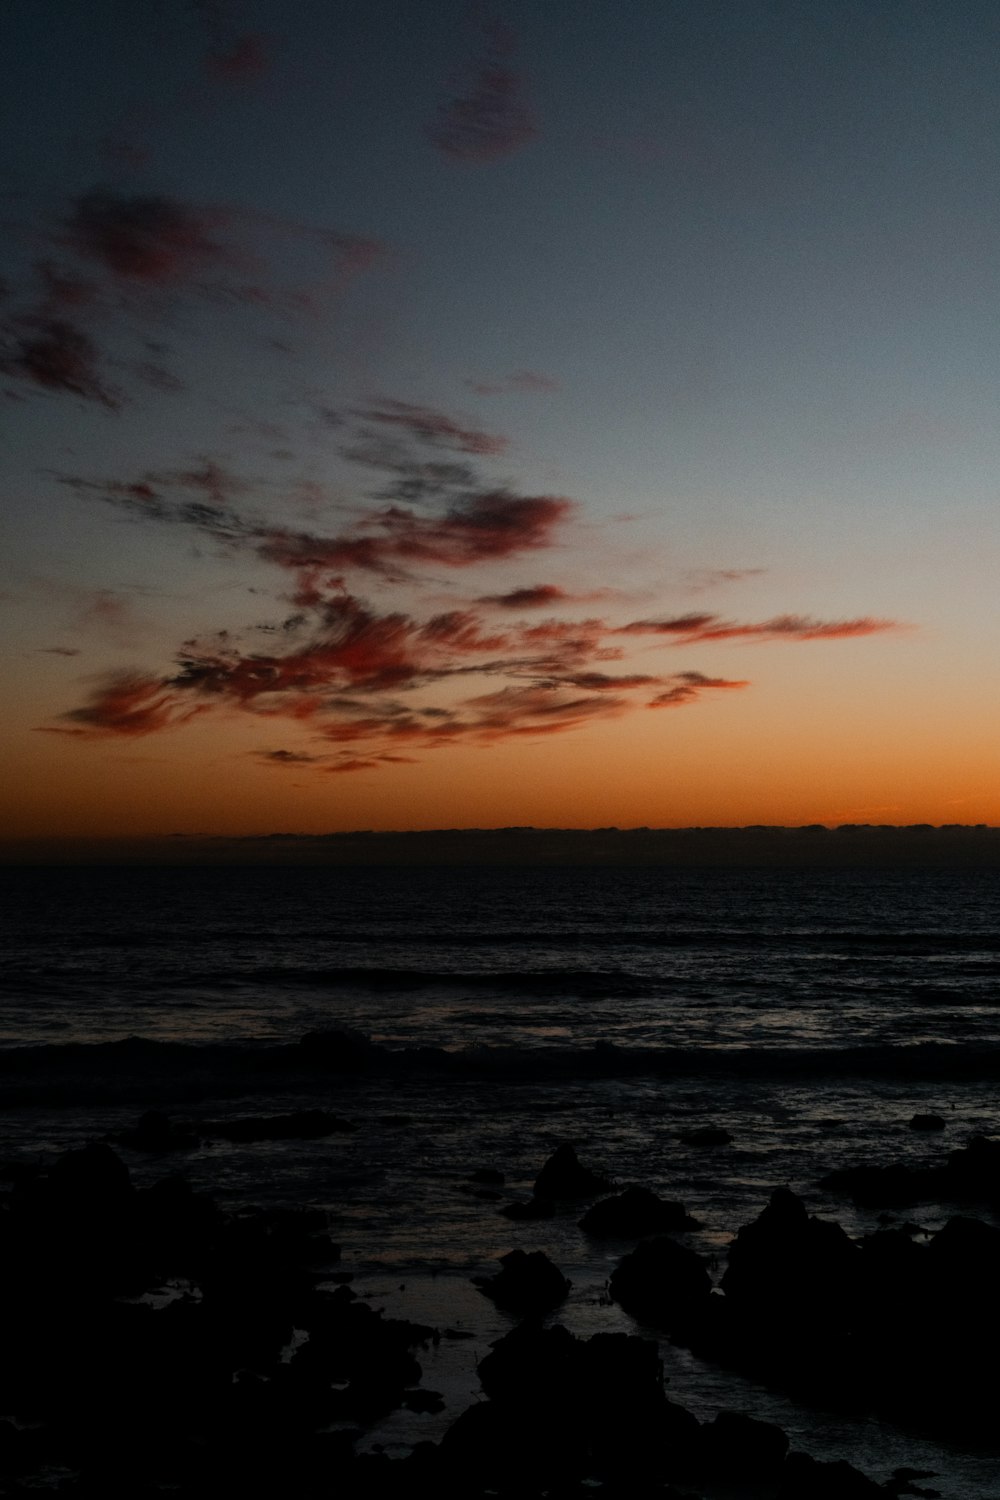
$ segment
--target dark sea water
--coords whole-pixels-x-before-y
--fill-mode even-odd
[[[326,1209],[357,1289],[394,1313],[475,1334],[424,1356],[425,1384],[446,1394],[444,1415],[397,1413],[368,1435],[394,1453],[441,1432],[476,1392],[475,1362],[511,1324],[469,1281],[513,1246],[547,1251],[575,1284],[558,1318],[579,1333],[637,1327],[605,1294],[605,1282],[626,1246],[587,1241],[572,1214],[516,1225],[468,1177],[481,1166],[504,1171],[503,1201],[526,1196],[544,1159],[561,1140],[622,1183],[641,1183],[684,1203],[705,1225],[689,1242],[723,1270],[728,1239],[785,1183],[854,1235],[875,1229],[880,1216],[818,1188],[825,1171],[859,1162],[936,1163],[974,1134],[1000,1134],[1000,874],[705,872],[587,868],[351,869],[287,867],[14,869],[2,873],[4,942],[0,988],[0,1091],[5,1158],[34,1158],[121,1130],[152,1105],[190,1123],[303,1108],[335,1109],[359,1128],[321,1140],[228,1144],[217,1139],[168,1161],[121,1149],[138,1183],[178,1169],[229,1205],[309,1203]],[[901,1463],[937,1471],[942,1496],[970,1500],[1000,1495],[1000,1459],[895,1428],[861,1411],[821,1412],[663,1345],[671,1395],[702,1417],[732,1406],[781,1423],[796,1444],[821,1458],[846,1457],[880,1480]],[[374,1044],[359,1067],[332,1072],[302,1036],[350,1028]],[[924,1203],[902,1213],[932,1232],[958,1210],[995,1222],[985,1207]],[[730,1146],[686,1146],[680,1136],[704,1124],[726,1128]],[[930,1139],[908,1128],[914,1112],[943,1114],[947,1129]]]

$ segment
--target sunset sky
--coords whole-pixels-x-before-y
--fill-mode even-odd
[[[497,7],[423,0],[6,0],[0,25],[3,78],[2,413],[5,663],[3,831],[12,836],[219,834],[522,824],[556,826],[875,822],[1000,823],[998,664],[1000,657],[1000,10],[969,0],[728,0],[506,0]]]

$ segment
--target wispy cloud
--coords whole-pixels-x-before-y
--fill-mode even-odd
[[[515,46],[512,33],[504,27],[493,25],[485,29],[485,46],[438,108],[436,117],[427,130],[428,139],[444,155],[454,160],[471,163],[489,162],[512,154],[536,137],[539,127],[526,98],[523,81],[512,63]]]
[[[237,37],[227,43],[216,46],[208,53],[205,66],[210,76],[228,83],[245,83],[257,80],[270,72],[273,65],[273,45],[269,38],[259,33],[249,33]]]
[[[864,635],[897,627],[874,617],[830,621],[790,614],[745,624],[704,610],[628,621],[574,614],[581,601],[621,602],[624,597],[608,587],[581,595],[550,581],[477,595],[461,607],[441,609],[438,569],[493,569],[557,544],[577,508],[567,497],[528,495],[488,482],[478,466],[494,452],[477,431],[434,409],[387,400],[345,419],[344,452],[353,458],[360,441],[364,466],[418,485],[414,504],[362,502],[346,526],[305,531],[279,524],[263,509],[265,489],[212,457],[130,479],[63,478],[81,497],[101,500],[143,523],[184,528],[285,574],[294,611],[279,620],[183,643],[172,670],[160,675],[134,673],[103,680],[83,705],[64,714],[57,732],[93,737],[154,734],[208,710],[244,713],[297,726],[309,747],[253,752],[260,763],[328,772],[374,771],[418,752],[463,743],[485,745],[564,732],[640,710],[691,706],[704,696],[744,689],[749,682],[688,669],[669,673],[633,670],[623,661],[630,637],[650,636],[675,646],[726,641],[822,640]],[[388,445],[363,446],[377,410],[397,432]],[[358,590],[364,578],[397,605],[367,601]],[[441,443],[459,449],[461,462],[433,458]]]
[[[94,342],[84,331],[65,318],[56,319],[28,315],[10,321],[6,325],[7,347],[0,358],[0,369],[6,375],[23,380],[48,392],[68,394],[116,410],[121,404],[121,394],[108,384],[101,369],[101,358]]]
[[[725,620],[715,614],[691,614],[672,618],[637,620],[617,628],[620,634],[672,635],[680,645],[732,640],[765,641],[791,640],[808,641],[862,637],[903,628],[899,622],[890,619],[867,616],[858,618],[827,621],[799,615],[781,615],[759,622],[741,622]]]
[[[204,705],[186,700],[172,690],[169,684],[160,679],[136,673],[109,674],[93,691],[87,702],[63,715],[64,725],[44,726],[48,731],[85,737],[136,737],[158,732],[187,721],[203,710]]]
[[[493,455],[501,453],[508,445],[509,440],[503,436],[463,426],[446,414],[434,409],[396,400],[385,400],[355,413],[367,421],[399,427],[417,439],[470,454]]]
[[[691,589],[700,591],[731,583],[738,583],[750,578],[762,576],[768,571],[761,567],[743,567],[737,568],[697,569],[686,572],[683,576],[684,583]]]
[[[652,708],[669,708],[685,706],[707,691],[743,689],[751,685],[748,680],[734,680],[707,676],[699,672],[691,671],[677,674],[671,685],[651,699],[648,706]]]
[[[106,345],[141,339],[145,330],[189,305],[209,303],[215,309],[237,308],[302,328],[329,314],[354,278],[370,269],[387,251],[378,239],[226,205],[195,205],[166,194],[135,194],[97,185],[74,197],[55,220],[17,225],[19,236],[45,250],[15,275],[0,324],[0,371],[28,390],[67,395],[115,409],[144,392],[176,393],[183,383],[161,360],[149,361],[147,354],[107,356]],[[281,242],[291,239],[307,249],[311,273],[290,285],[282,267],[289,258],[301,272],[302,256],[282,257]],[[124,391],[107,376],[109,367],[129,383]]]
[[[555,392],[561,388],[559,382],[550,376],[532,370],[522,370],[496,380],[471,379],[465,380],[466,387],[478,395],[484,396],[517,393],[530,393]]]
[[[104,189],[95,189],[79,197],[66,224],[69,246],[80,256],[93,262],[119,280],[167,285],[179,283],[200,269],[217,263],[225,257],[221,246],[210,237],[205,216],[176,201],[163,196],[128,196]]]

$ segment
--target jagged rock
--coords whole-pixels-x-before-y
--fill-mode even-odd
[[[513,1221],[529,1221],[545,1219],[553,1217],[555,1212],[555,1206],[552,1200],[547,1198],[535,1198],[527,1201],[514,1201],[502,1207],[499,1211],[503,1216]]]
[[[693,1251],[666,1237],[657,1237],[640,1242],[634,1251],[623,1258],[610,1278],[610,1294],[627,1312],[646,1321],[669,1328],[695,1320],[700,1316],[711,1293],[711,1279],[700,1257]]]
[[[911,1130],[922,1132],[934,1132],[943,1131],[946,1127],[946,1120],[941,1116],[934,1113],[923,1113],[917,1112],[911,1118],[908,1125]]]
[[[822,1463],[803,1453],[795,1452],[788,1455],[783,1468],[776,1500],[873,1500],[878,1497],[884,1500],[885,1490],[845,1460]]]
[[[578,1159],[574,1146],[563,1142],[547,1160],[535,1181],[534,1196],[538,1199],[576,1199],[592,1197],[609,1190],[613,1185],[610,1179],[582,1165]]]
[[[688,1215],[681,1203],[661,1199],[651,1190],[641,1187],[632,1187],[613,1197],[602,1200],[588,1209],[578,1226],[594,1237],[638,1238],[650,1234],[691,1230],[700,1227],[699,1221]]]
[[[878,1207],[885,1205],[900,1206],[917,1202],[931,1193],[932,1189],[926,1170],[895,1163],[883,1165],[860,1165],[833,1171],[820,1179],[820,1186],[833,1191],[847,1193],[863,1206]]]
[[[513,1485],[520,1496],[557,1484],[562,1495],[588,1476],[630,1481],[632,1487],[689,1470],[698,1452],[699,1426],[693,1415],[665,1400],[661,1363],[655,1343],[622,1334],[598,1334],[587,1340],[577,1339],[561,1326],[546,1329],[525,1322],[496,1344],[478,1366],[487,1401],[468,1409],[448,1431],[441,1445],[442,1458],[475,1493],[475,1485]]]
[[[794,1338],[811,1338],[817,1324],[829,1325],[840,1320],[845,1308],[852,1305],[856,1287],[860,1252],[838,1224],[809,1216],[801,1200],[786,1188],[779,1188],[757,1220],[741,1228],[728,1250],[728,1267],[720,1282],[728,1305],[755,1324],[766,1323],[773,1335],[786,1330]]]
[[[710,1147],[728,1145],[732,1143],[734,1138],[728,1131],[721,1127],[705,1126],[680,1133],[679,1138],[685,1145]]]
[[[780,1474],[788,1449],[788,1438],[780,1427],[737,1412],[723,1410],[718,1413],[713,1422],[702,1428],[704,1465],[707,1472],[715,1476],[740,1480],[772,1480]]]
[[[351,1028],[311,1031],[301,1037],[299,1047],[304,1061],[332,1072],[355,1073],[366,1071],[384,1054],[385,1049],[379,1047],[362,1033]]]
[[[248,1117],[218,1122],[206,1122],[202,1127],[206,1134],[242,1144],[271,1140],[300,1139],[320,1139],[335,1133],[353,1132],[357,1127],[351,1122],[324,1110],[314,1109],[269,1116]]]
[[[167,1115],[159,1111],[151,1110],[140,1116],[133,1128],[120,1132],[116,1138],[120,1143],[132,1149],[154,1154],[195,1150],[201,1144],[198,1136],[190,1127],[173,1123]]]
[[[129,1204],[134,1194],[127,1167],[109,1146],[102,1144],[90,1144],[83,1148],[66,1152],[57,1159],[49,1174],[48,1183],[51,1196],[66,1208],[79,1206],[89,1213],[118,1212]]]
[[[549,1311],[565,1299],[572,1285],[542,1251],[527,1253],[520,1249],[516,1249],[500,1258],[501,1271],[490,1278],[478,1277],[473,1278],[474,1283],[499,1306],[522,1315],[540,1315]]]

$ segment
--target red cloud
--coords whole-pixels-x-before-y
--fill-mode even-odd
[[[310,754],[282,749],[275,750],[251,752],[259,759],[269,764],[284,766],[293,766],[316,763],[319,757]]]
[[[200,711],[200,706],[187,704],[161,680],[132,673],[122,673],[111,676],[93,694],[89,703],[63,714],[63,718],[79,728],[57,731],[86,737],[119,736],[129,737],[147,735],[186,721]]]
[[[499,435],[463,427],[445,414],[434,409],[400,401],[388,400],[355,414],[366,420],[382,424],[399,426],[418,439],[462,452],[486,455],[500,454],[508,445],[508,438]]]
[[[366,691],[396,687],[420,676],[421,663],[411,650],[412,622],[403,614],[376,615],[354,599],[346,596],[327,605],[324,632],[304,646],[283,654],[242,654],[231,648],[202,649],[194,645],[180,657],[181,672],[170,683],[170,688],[226,697],[246,706],[264,697],[280,701],[293,717],[309,717],[319,709],[318,695],[346,687]]]
[[[881,618],[867,617],[836,621],[820,621],[807,616],[783,615],[762,622],[746,623],[726,621],[715,615],[692,615],[672,619],[635,621],[619,628],[619,633],[677,635],[679,645],[735,639],[770,641],[784,639],[811,640],[852,638],[901,629],[899,622]]]
[[[378,530],[325,537],[305,533],[259,532],[256,546],[262,558],[313,577],[318,571],[357,569],[397,576],[401,564],[429,563],[458,568],[489,560],[496,560],[550,545],[554,529],[575,507],[565,498],[539,496],[525,497],[497,491],[473,494],[453,505],[443,516],[427,517],[395,505],[375,514],[366,524]]]
[[[512,590],[506,594],[481,597],[478,602],[513,610],[530,609],[550,606],[568,601],[573,598],[556,585],[538,585]]]
[[[561,388],[558,381],[542,373],[528,370],[522,370],[496,381],[466,380],[465,385],[478,395],[492,395],[519,392],[554,392]]]
[[[513,50],[510,34],[496,26],[490,30],[488,53],[473,64],[466,81],[439,107],[436,120],[427,130],[428,138],[437,149],[452,159],[470,162],[487,162],[513,153],[539,134],[536,123],[524,98],[522,83],[517,73],[503,59]]]
[[[203,218],[188,208],[163,196],[125,196],[97,188],[79,198],[67,225],[72,245],[80,255],[100,264],[117,278],[164,285],[180,281],[202,265],[220,260],[222,251],[208,238]]]
[[[230,82],[242,82],[257,78],[269,71],[272,63],[268,40],[262,34],[247,34],[236,39],[225,49],[211,52],[206,60],[206,69],[211,76]]]
[[[483,487],[470,461],[429,464],[413,459],[399,441],[382,439],[365,461],[387,471],[422,503],[372,506],[355,525],[327,534],[286,530],[243,512],[238,497],[266,491],[231,475],[213,459],[129,482],[65,481],[82,494],[94,493],[143,520],[179,524],[291,573],[296,614],[251,628],[267,649],[251,650],[227,632],[184,646],[172,676],[114,678],[68,718],[64,734],[134,735],[154,732],[213,705],[306,725],[330,749],[312,758],[324,772],[366,770],[408,758],[400,751],[556,733],[643,707],[674,708],[692,704],[708,692],[742,689],[747,683],[690,670],[666,675],[604,669],[625,654],[624,636],[647,635],[682,644],[720,640],[834,639],[892,629],[894,623],[869,617],[833,622],[792,614],[749,623],[732,622],[707,611],[614,623],[602,618],[504,619],[498,629],[472,607],[455,608],[428,615],[373,608],[345,590],[344,577],[353,570],[378,574],[382,587],[403,577],[415,587],[426,570],[492,564],[552,545],[558,527],[575,508],[568,498],[524,495]],[[429,408],[386,402],[378,409],[388,421],[421,442],[468,445],[483,438]],[[482,596],[478,603],[509,611],[558,606],[614,594],[571,595],[552,582]],[[307,752],[275,750],[255,753],[268,765],[307,766]]]
[[[0,369],[46,390],[67,393],[98,402],[111,409],[118,409],[121,403],[118,395],[104,383],[98,369],[98,351],[89,336],[66,320],[54,319],[25,319],[9,328],[15,348],[0,361]]]
[[[712,678],[693,671],[677,674],[673,681],[674,685],[660,693],[649,702],[648,706],[654,708],[683,706],[700,696],[704,691],[714,689],[741,689],[751,685],[745,680],[731,680],[720,678]]]
[[[705,613],[697,614],[691,613],[685,615],[658,620],[645,619],[631,622],[619,628],[619,634],[667,634],[687,637],[711,624],[719,618],[715,615]]]

